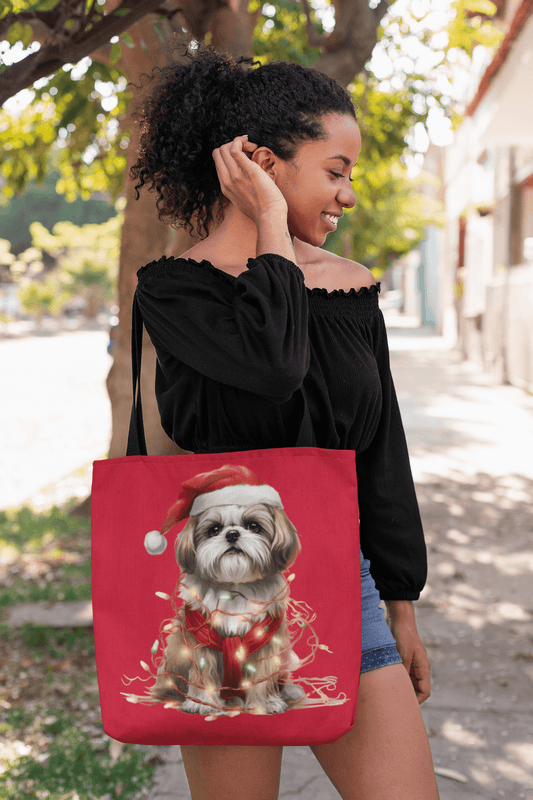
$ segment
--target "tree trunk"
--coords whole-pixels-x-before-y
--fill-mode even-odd
[[[181,228],[172,240],[169,227],[158,220],[154,193],[149,193],[144,186],[136,201],[133,181],[127,175],[125,218],[121,236],[118,288],[118,302],[120,313],[113,363],[107,379],[107,386],[112,408],[112,436],[108,457],[116,457],[125,455],[132,399],[130,342],[131,330],[131,307],[136,284],[136,273],[140,267],[167,254],[177,257],[194,245],[199,239]],[[161,427],[154,391],[156,358],[153,346],[145,333],[143,340],[141,389],[147,448],[149,455],[158,455],[184,452],[167,437]],[[236,56],[252,54],[251,45],[254,18],[248,13],[246,0],[237,0],[233,8],[218,9],[212,16],[213,43]],[[123,47],[121,61],[129,81],[138,84],[141,73],[149,73],[155,65],[160,66],[165,62],[165,55],[149,19],[145,18],[128,31],[136,43],[134,48]],[[134,128],[128,152],[128,170],[136,159],[138,144],[138,131]],[[147,51],[143,52],[140,43],[141,37],[147,45]],[[132,98],[131,107],[135,105],[138,95]],[[183,17],[188,22],[185,8]],[[217,228],[213,223],[211,233]]]
[[[136,273],[140,267],[164,255],[169,241],[170,227],[159,221],[153,193],[149,193],[145,187],[141,190],[139,200],[135,199],[134,181],[127,174],[125,183],[126,195],[125,219],[121,234],[118,287],[118,303],[120,310],[113,364],[106,381],[112,409],[112,435],[108,457],[116,457],[125,455],[132,399],[130,342],[131,338],[131,307],[137,280]],[[148,454],[164,454],[180,451],[161,429],[154,391],[155,371],[155,352],[145,333],[143,345],[143,356],[141,388]],[[123,45],[121,63],[130,82],[139,85],[141,73],[150,73],[155,66],[162,66],[165,62],[164,50],[148,17],[128,30],[135,43],[135,47],[129,48]],[[136,159],[138,146],[138,130],[134,124],[128,152],[128,171]],[[139,90],[133,90],[132,109],[139,97]],[[141,37],[148,47],[145,53],[140,43]]]

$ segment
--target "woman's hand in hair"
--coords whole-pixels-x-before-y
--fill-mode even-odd
[[[257,164],[251,160],[251,155],[258,146],[247,141],[247,135],[236,137],[231,141],[212,151],[220,183],[222,193],[244,214],[257,223],[263,216],[277,213],[287,216],[288,207],[283,195],[272,178]]]

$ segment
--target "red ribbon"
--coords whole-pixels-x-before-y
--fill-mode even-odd
[[[197,610],[185,605],[186,625],[188,632],[192,634],[201,645],[223,653],[223,672],[221,698],[228,699],[236,696],[244,699],[245,689],[241,688],[242,674],[242,665],[244,658],[255,653],[271,640],[282,621],[282,617],[273,618],[269,615],[263,620],[254,624],[245,636],[221,637],[213,628],[208,620]],[[237,658],[237,652],[242,648],[241,659]]]

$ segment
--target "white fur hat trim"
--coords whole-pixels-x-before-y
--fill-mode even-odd
[[[190,517],[203,512],[209,508],[221,505],[253,505],[261,503],[280,508],[283,508],[280,496],[274,488],[266,484],[257,485],[243,484],[229,486],[210,492],[204,493],[196,497],[191,508]]]

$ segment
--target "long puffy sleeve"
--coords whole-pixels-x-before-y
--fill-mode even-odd
[[[285,403],[301,385],[309,366],[308,323],[308,303],[302,271],[294,263],[279,255],[266,254],[248,260],[248,269],[236,277],[218,270],[206,261],[200,263],[183,259],[163,258],[139,269],[136,296],[147,331],[155,347],[163,374],[171,372],[177,361],[220,383],[250,392],[278,403]]]
[[[427,557],[422,526],[409,459],[405,435],[390,369],[388,343],[383,317],[380,311],[372,323],[372,343],[382,388],[382,405],[378,427],[370,444],[357,458],[360,516],[361,547],[366,558],[370,559],[372,575],[383,600],[417,600],[425,583],[427,574]]]

